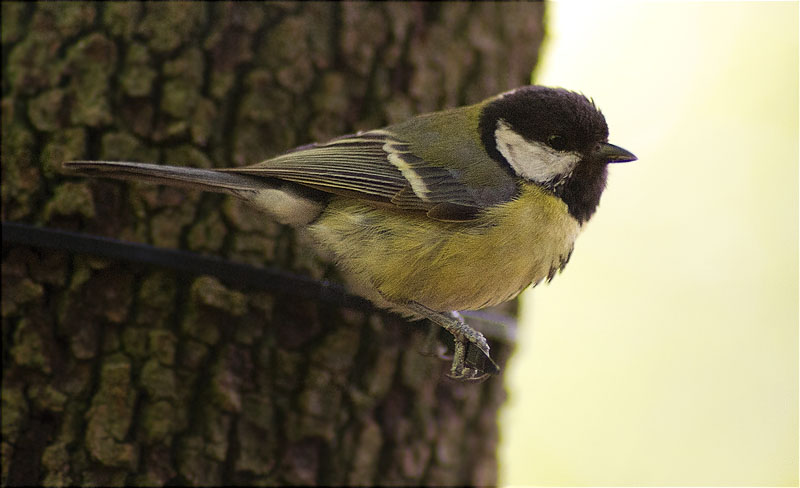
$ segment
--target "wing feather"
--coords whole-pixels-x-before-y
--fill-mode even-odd
[[[378,200],[406,210],[430,211],[436,207],[436,215],[431,217],[444,220],[470,220],[483,207],[475,197],[473,190],[457,178],[455,174],[446,168],[435,165],[414,154],[409,144],[382,130],[377,130],[338,138],[323,144],[315,144],[303,147],[251,166],[221,170],[235,173],[281,179],[332,193],[343,193],[373,201]],[[442,210],[450,208],[459,209],[458,213],[449,216]],[[463,211],[470,208],[475,211]]]

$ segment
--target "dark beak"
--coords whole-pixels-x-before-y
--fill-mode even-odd
[[[595,153],[600,159],[610,163],[627,162],[634,161],[638,158],[634,154],[618,146],[608,143],[600,143],[598,149],[596,149]]]

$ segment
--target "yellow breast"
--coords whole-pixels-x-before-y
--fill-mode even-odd
[[[334,198],[318,220],[308,229],[323,248],[332,253],[339,264],[362,285],[373,287],[390,301],[401,302],[413,300],[437,311],[472,310],[501,303],[514,297],[531,284],[538,282],[562,266],[568,258],[580,229],[578,222],[570,216],[564,202],[534,185],[524,185],[519,198],[487,210],[478,220],[467,222],[439,222],[426,217],[401,214],[391,209],[378,208],[344,198]]]

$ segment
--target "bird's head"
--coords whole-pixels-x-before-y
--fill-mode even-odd
[[[591,100],[581,94],[563,89],[538,86],[525,86],[498,96],[488,101],[482,109],[479,125],[482,143],[491,157],[508,168],[515,176],[539,185],[561,198],[567,205],[571,215],[582,224],[595,212],[606,183],[608,163],[633,161],[637,158],[630,152],[608,142],[608,127],[604,117]]]

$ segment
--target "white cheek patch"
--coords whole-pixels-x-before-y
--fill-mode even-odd
[[[579,154],[572,152],[560,152],[544,144],[530,141],[514,131],[505,121],[499,119],[495,133],[495,138],[498,150],[506,159],[517,175],[529,180],[540,183],[545,183],[559,180],[571,173],[581,158]]]

